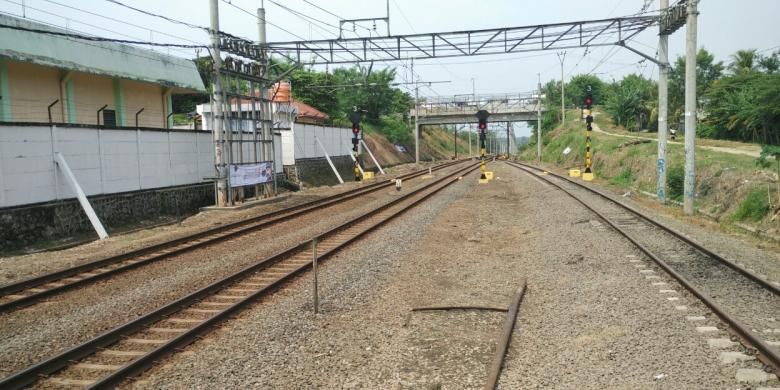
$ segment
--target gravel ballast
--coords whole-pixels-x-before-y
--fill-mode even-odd
[[[203,248],[112,277],[96,284],[58,295],[49,301],[24,309],[0,315],[0,376],[8,375],[55,353],[84,341],[106,330],[121,324],[230,274],[251,263],[309,238],[398,196],[394,189],[386,188],[352,201],[315,212],[303,218],[283,223],[237,239],[211,247]],[[416,179],[406,183],[409,189],[426,184],[431,180]]]
[[[477,185],[473,174],[325,262],[320,271],[321,314],[314,316],[311,305],[311,274],[298,278],[281,291],[259,303],[201,341],[161,363],[134,385],[146,388],[336,388],[359,389],[428,388],[458,389],[481,388],[504,320],[504,313],[477,311],[411,312],[414,307],[438,305],[506,306],[521,280],[528,279],[528,287],[499,385],[502,389],[533,388],[745,388],[735,380],[738,368],[761,368],[755,363],[721,364],[718,352],[708,346],[709,335],[700,334],[696,327],[721,325],[689,295],[679,293],[687,308],[667,298],[654,283],[663,283],[680,291],[668,278],[650,279],[636,267],[648,263],[627,241],[597,223],[596,218],[564,194],[505,164],[490,164],[497,178],[488,185]]]

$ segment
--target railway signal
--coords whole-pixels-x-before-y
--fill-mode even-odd
[[[353,110],[350,114],[350,119],[352,123],[352,128],[353,136],[352,140],[354,159],[353,171],[355,176],[355,181],[359,181],[362,179],[360,171],[358,147],[359,143],[360,127],[361,116],[356,106]]]
[[[593,179],[593,174],[591,168],[592,164],[591,143],[591,135],[593,118],[591,108],[593,103],[592,88],[589,84],[586,88],[586,95],[584,103],[585,107],[584,112],[586,124],[586,159],[585,170],[582,176],[583,180],[590,181]]]
[[[490,114],[485,110],[480,110],[475,114],[478,119],[479,140],[480,144],[481,174],[479,182],[485,184],[488,180],[486,173],[485,162],[485,152],[486,146],[485,144],[486,140],[487,120]]]

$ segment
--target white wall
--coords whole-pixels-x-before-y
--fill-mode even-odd
[[[4,126],[0,127],[0,207],[13,206],[75,197],[63,175],[53,162],[53,154],[55,150],[62,153],[87,196],[203,182],[203,178],[215,176],[213,160],[213,141],[211,133],[190,131],[180,132],[122,129],[108,129],[61,127],[52,129],[47,126]],[[281,172],[281,148],[277,147],[277,172]]]
[[[315,125],[295,123],[294,130],[294,158],[299,159],[324,157],[322,150],[317,144],[315,140],[315,135],[330,156],[345,156],[351,153],[352,146],[351,142],[352,134],[351,129],[347,128],[330,127]]]

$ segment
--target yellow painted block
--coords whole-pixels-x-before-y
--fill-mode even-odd
[[[370,171],[365,171],[363,175],[363,179],[373,179],[374,177],[374,172]]]
[[[489,183],[489,180],[487,179],[479,179],[479,184],[485,184]]]
[[[488,180],[492,180],[493,178],[493,172],[491,171],[487,171],[486,170],[485,175],[487,179]]]
[[[594,177],[593,173],[583,173],[582,176],[583,180],[588,181],[592,181]]]
[[[578,169],[570,169],[569,172],[569,176],[572,177],[580,177],[581,173],[582,172]]]

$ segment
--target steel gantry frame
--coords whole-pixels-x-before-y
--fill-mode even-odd
[[[305,41],[274,42],[266,44],[265,48],[271,53],[282,56],[297,63],[324,64],[334,64],[379,61],[400,61],[410,59],[423,59],[515,53],[544,50],[558,50],[570,48],[621,45],[648,28],[658,24],[660,18],[656,15],[639,16],[570,22],[517,27],[385,36],[329,39]],[[603,38],[602,42],[596,42],[596,38]]]

